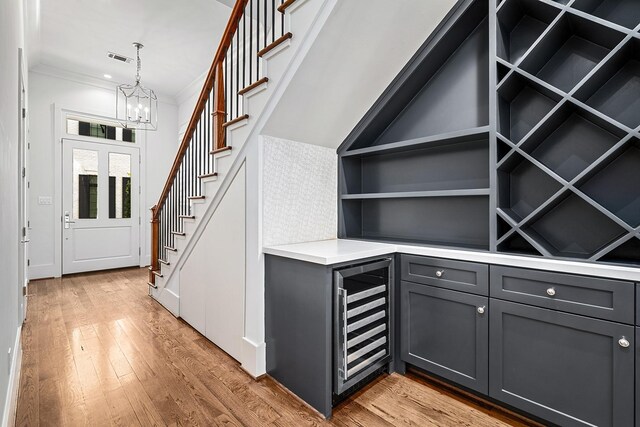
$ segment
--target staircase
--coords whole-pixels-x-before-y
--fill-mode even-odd
[[[148,284],[152,289],[152,294],[157,297],[173,273],[172,269],[182,256],[182,252],[235,161],[239,150],[245,142],[271,95],[269,86],[278,84],[274,77],[282,77],[282,62],[288,63],[291,55],[279,54],[288,48],[294,35],[291,31],[290,12],[307,4],[306,0],[237,0],[192,115],[159,200],[152,209],[152,222],[151,261]],[[268,75],[267,68],[273,68],[272,76]],[[281,63],[268,65],[273,60]]]

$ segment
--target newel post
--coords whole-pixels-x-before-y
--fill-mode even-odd
[[[149,274],[149,283],[155,284],[155,276],[152,271],[157,271],[160,269],[158,256],[159,252],[159,220],[157,216],[157,205],[151,208],[152,213],[151,228],[151,264]]]
[[[212,134],[214,138],[214,150],[220,149],[226,147],[225,138],[225,131],[223,125],[226,120],[226,109],[224,85],[223,66],[221,61],[216,66],[214,85],[213,87],[214,93],[214,111],[212,112],[213,120],[213,127]]]

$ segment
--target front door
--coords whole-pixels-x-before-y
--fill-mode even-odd
[[[62,214],[63,274],[109,269],[139,265],[140,252],[139,241],[139,152],[138,148],[109,144],[63,139],[63,195]]]

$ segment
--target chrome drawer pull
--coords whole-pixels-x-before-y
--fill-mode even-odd
[[[347,363],[351,363],[364,355],[385,344],[386,344],[386,337],[382,337],[377,340],[354,352],[348,355],[347,359]]]
[[[436,273],[436,277],[441,278],[444,274],[444,270],[437,270]]]
[[[347,329],[347,333],[350,333],[378,320],[384,318],[386,314],[384,310],[383,310],[365,318],[351,324],[348,324]]]
[[[552,287],[546,290],[547,295],[550,296],[555,296],[556,292],[554,288]]]
[[[618,341],[619,346],[623,348],[627,348],[630,346],[630,342],[623,336]]]
[[[347,299],[347,304],[352,304],[350,303],[356,302],[363,299],[386,291],[386,285],[381,285],[349,296]]]
[[[386,350],[385,348],[371,357],[355,366],[348,370],[347,374],[347,378],[348,378],[367,367],[371,365],[376,361],[380,359],[386,355]]]
[[[347,317],[348,319],[380,306],[386,305],[386,298],[383,297],[368,303],[352,309],[347,311]]]
[[[368,331],[349,340],[347,344],[347,350],[354,346],[380,333],[386,330],[386,324],[382,324]]]

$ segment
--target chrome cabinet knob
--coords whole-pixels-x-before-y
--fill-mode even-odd
[[[624,337],[621,337],[618,341],[619,346],[623,348],[627,348],[630,346],[630,342]]]
[[[477,312],[480,314],[484,314],[485,312],[485,306],[481,306],[477,308]]]
[[[554,288],[552,287],[546,290],[547,295],[550,296],[555,296],[556,292]]]
[[[436,277],[441,278],[444,274],[444,270],[437,270],[436,273]]]

